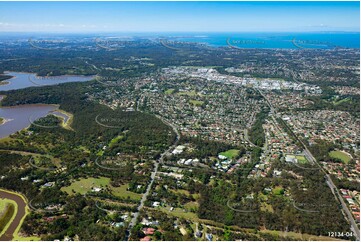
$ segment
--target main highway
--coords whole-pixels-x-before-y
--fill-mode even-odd
[[[360,238],[360,231],[349,209],[339,191],[326,171],[319,163],[312,154],[302,140],[299,139],[297,135],[293,132],[293,130],[289,128],[289,129],[292,133],[297,139],[302,145],[304,149],[304,153],[308,160],[314,162],[325,175],[326,182],[330,188],[336,199],[338,201],[341,203],[342,209],[345,215],[346,215],[351,227],[351,229],[353,233],[359,242]],[[263,97],[268,105],[270,109],[270,114],[275,122],[276,122],[274,116],[277,115],[276,111],[272,105],[263,93],[258,89],[256,89]],[[341,232],[345,232],[343,231],[338,231]]]

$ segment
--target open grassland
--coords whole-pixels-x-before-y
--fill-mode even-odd
[[[272,191],[273,194],[276,195],[283,195],[284,193],[284,189],[282,187],[278,186],[279,187],[275,187]]]
[[[128,197],[134,200],[140,200],[142,196],[143,195],[132,192],[128,191],[127,192],[128,184],[125,184],[119,187],[114,187],[110,185],[110,178],[105,177],[102,177],[98,178],[84,178],[73,182],[70,186],[61,188],[61,190],[68,193],[69,194],[73,194],[78,193],[83,195],[87,193],[88,192],[92,191],[92,189],[96,187],[99,188],[104,188],[102,189],[108,188],[112,191],[113,195],[124,198],[128,198]]]
[[[298,163],[303,164],[308,163],[308,160],[304,157],[306,156],[298,155],[297,154],[296,158],[298,162]]]
[[[61,190],[66,192],[69,194],[79,193],[83,195],[92,190],[92,188],[96,187],[105,188],[110,182],[110,178],[103,177],[101,178],[91,178],[81,179],[74,182],[70,185],[71,186],[61,188]]]
[[[350,155],[345,152],[341,151],[331,151],[329,154],[330,157],[333,158],[339,159],[342,160],[343,163],[348,163],[352,159]]]
[[[110,147],[112,147],[124,138],[124,136],[120,135],[118,136],[117,136],[110,141],[109,146]]]
[[[203,101],[195,100],[190,100],[189,103],[195,106],[202,106],[204,102]]]
[[[175,89],[169,89],[165,91],[166,96],[167,95],[170,95],[174,93]]]
[[[170,215],[181,218],[193,220],[198,218],[197,214],[192,212],[185,212],[184,209],[178,208],[174,208],[171,212],[170,209],[172,207],[166,206],[168,207],[158,207],[159,210]]]
[[[236,149],[232,149],[224,152],[221,152],[220,155],[222,155],[230,159],[232,159],[238,156],[240,152],[241,151]]]
[[[127,190],[128,186],[128,184],[124,184],[119,187],[111,187],[111,189],[114,195],[119,197],[128,198],[128,197],[133,200],[140,200],[142,196],[142,195],[137,193],[131,192]]]
[[[178,92],[177,94],[182,96],[186,96],[193,97],[199,95],[196,91],[192,90],[193,91],[188,91]]]

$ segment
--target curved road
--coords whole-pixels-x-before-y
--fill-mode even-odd
[[[26,212],[27,206],[26,202],[23,198],[23,197],[12,192],[9,192],[4,190],[0,190],[0,198],[4,198],[15,201],[18,207],[17,213],[14,219],[12,220],[10,225],[2,236],[0,236],[0,241],[9,241],[13,239],[13,235],[18,227],[21,225],[22,219],[26,216]]]

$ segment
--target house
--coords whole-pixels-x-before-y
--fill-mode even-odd
[[[227,158],[227,157],[223,155],[220,155],[219,153],[218,158],[222,160],[228,159]]]
[[[153,202],[152,206],[155,207],[156,207],[160,206],[160,202],[156,201],[157,202]]]
[[[100,192],[102,189],[103,188],[95,187],[91,190],[94,192]]]
[[[212,234],[206,234],[206,238],[208,241],[212,241],[213,237]]]
[[[42,187],[51,187],[56,183],[54,182],[49,182],[45,183]]]
[[[153,228],[143,228],[143,233],[147,235],[153,235],[155,231],[155,229]]]
[[[280,171],[275,169],[273,172],[273,176],[275,177],[279,177],[280,176],[282,172]]]

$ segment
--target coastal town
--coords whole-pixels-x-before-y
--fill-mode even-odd
[[[72,35],[63,39],[29,38],[20,37],[14,42],[9,36],[0,39],[0,90],[0,240],[82,241],[87,240],[112,241],[238,241],[359,240],[360,216],[360,169],[359,50],[352,48],[303,48],[307,41],[296,40],[291,36],[279,36],[261,39],[265,44],[281,38],[280,46],[288,44],[293,48],[242,48],[234,45],[261,44],[254,39],[237,41],[237,36],[224,38],[221,46],[181,41],[179,36],[163,36],[139,37],[126,40],[107,36],[95,37]]]

